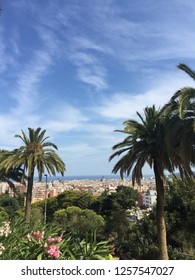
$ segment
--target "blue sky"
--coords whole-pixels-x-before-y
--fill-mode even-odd
[[[21,145],[20,139],[13,137],[23,129],[26,133],[29,127],[46,129],[51,141],[58,145],[58,153],[65,162],[67,170],[66,175],[109,175],[116,161],[108,162],[108,158],[112,153],[112,146],[124,138],[124,135],[114,132],[115,129],[123,129],[122,122],[130,118],[136,118],[136,111],[142,112],[145,107],[153,105],[160,106],[164,105],[174,93],[178,89],[185,86],[194,86],[192,80],[183,72],[175,67],[180,63],[185,63],[195,70],[195,5],[193,0],[138,0],[134,1],[126,0],[25,0],[10,1],[2,0],[3,13],[0,18],[0,94],[1,98],[0,107],[0,149],[12,149]],[[144,174],[151,174],[150,168],[145,167]]]

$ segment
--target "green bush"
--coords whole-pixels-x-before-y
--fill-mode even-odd
[[[101,242],[97,242],[95,234],[89,239],[82,239],[77,235],[70,234],[68,235],[63,232],[61,228],[49,226],[43,227],[35,231],[32,226],[25,222],[24,220],[19,219],[11,225],[10,222],[3,222],[0,226],[0,260],[49,260],[62,259],[66,260],[85,259],[106,259],[111,252],[111,248],[106,241]]]

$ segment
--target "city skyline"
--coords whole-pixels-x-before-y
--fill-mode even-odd
[[[1,94],[0,113],[0,149],[13,149],[22,145],[21,140],[13,136],[21,133],[21,129],[28,133],[28,127],[46,129],[46,136],[50,136],[50,140],[58,146],[58,153],[65,163],[67,171],[64,176],[97,175],[110,175],[115,161],[108,162],[108,158],[112,153],[112,146],[124,138],[124,135],[113,131],[117,129],[123,129],[123,122],[129,118],[137,119],[136,111],[142,114],[145,107],[155,104],[157,108],[163,106],[178,89],[187,86],[195,87],[193,81],[187,74],[176,68],[179,63],[185,63],[195,70],[195,51],[194,47],[195,37],[194,29],[195,17],[195,6],[192,0],[149,1],[107,0],[81,1],[20,0],[16,1],[2,1],[2,13],[0,17],[0,90]],[[153,173],[149,167],[144,167],[143,175],[149,175]]]

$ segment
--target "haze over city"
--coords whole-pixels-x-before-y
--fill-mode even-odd
[[[46,136],[51,136],[50,140],[58,146],[58,153],[65,163],[67,171],[65,175],[105,175],[110,174],[114,165],[114,161],[108,163],[108,159],[112,152],[112,147],[125,137],[121,134],[113,131],[117,129],[123,129],[122,123],[129,118],[137,119],[136,111],[142,113],[145,106],[163,106],[178,89],[187,86],[194,86],[193,80],[187,75],[176,67],[180,63],[185,63],[195,70],[195,37],[194,33],[195,13],[194,1],[186,0],[162,0],[132,1],[124,0],[62,1],[58,0],[52,1],[27,0],[7,1],[1,1],[2,9],[0,20],[0,93],[1,97],[0,110],[0,149],[13,149],[22,145],[21,140],[13,136],[21,133],[22,128],[26,133],[29,127],[35,128],[40,127],[47,130]],[[153,173],[147,166],[142,173],[149,174]]]

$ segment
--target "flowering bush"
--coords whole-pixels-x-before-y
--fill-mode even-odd
[[[36,251],[39,253],[36,257],[38,259],[59,259],[61,254],[60,250],[60,246],[63,242],[61,236],[56,236],[58,237],[52,236],[46,237],[44,231],[42,232],[38,230],[39,231],[32,231],[31,234],[28,234],[27,237],[29,243],[28,245],[33,248],[36,247],[37,247],[41,250]]]
[[[34,244],[39,244],[39,247],[42,247],[43,251],[36,257],[39,259],[51,259],[51,257],[58,260],[61,254],[59,248],[60,250],[60,243],[62,243],[63,242],[61,237],[59,236],[56,237],[50,236],[47,238],[44,237],[44,232],[42,232],[38,230],[39,231],[32,231],[30,235],[29,233],[27,236],[29,242],[34,242]]]
[[[7,237],[10,233],[11,232],[10,227],[10,222],[6,221],[4,221],[1,223],[0,232],[0,237],[5,237],[3,236]],[[0,243],[0,255],[2,255],[4,250],[5,250],[5,246],[4,248],[3,243]]]
[[[60,257],[59,248],[59,246],[53,245],[49,245],[49,246],[47,245],[48,244],[44,245],[50,247],[48,248],[47,253],[56,259]],[[46,248],[48,247],[46,247],[44,247]]]
[[[43,241],[44,236],[44,232],[36,231],[38,232],[32,231],[32,235],[39,243],[42,239]]]
[[[60,256],[59,248],[60,248],[58,244],[58,246],[54,244],[59,243],[63,240],[62,239],[59,235],[59,237],[53,238],[54,237],[49,237],[48,239],[48,243],[46,243],[44,244],[44,248],[48,249],[47,250],[47,253],[56,259],[58,259]]]
[[[62,229],[47,226],[40,229],[36,230],[30,227],[30,225],[24,221],[20,220],[11,225],[7,222],[0,226],[0,259],[9,260],[57,260],[61,259],[68,260],[82,260],[93,259],[107,259],[107,257],[111,251],[110,245],[109,247],[106,241],[98,243],[93,237],[91,240],[80,240],[79,236],[62,234],[62,236],[57,233]]]
[[[2,254],[5,249],[5,248],[1,242],[0,245],[0,255],[2,255]]]
[[[0,236],[5,236],[6,238],[11,231],[10,226],[10,222],[8,221],[3,221],[0,228]]]
[[[35,231],[24,221],[20,220],[11,226],[9,222],[3,222],[0,228],[0,259],[18,260],[18,259],[22,260],[51,259],[59,259],[61,255],[60,249],[60,245],[65,241],[59,236],[56,233],[57,230],[54,228],[43,228],[43,230],[39,230]]]

